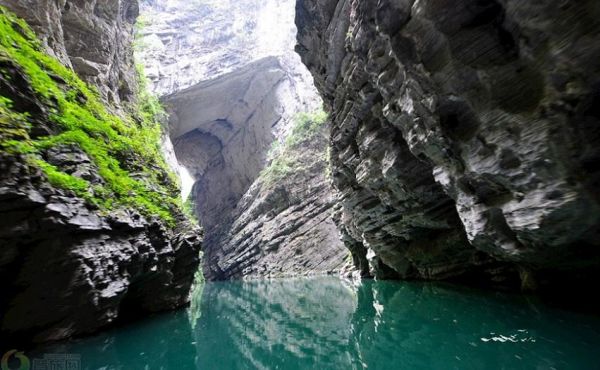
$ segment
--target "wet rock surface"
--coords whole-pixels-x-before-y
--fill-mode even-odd
[[[297,50],[312,74],[332,117],[331,146],[335,187],[340,191],[343,210],[338,222],[345,240],[359,264],[369,259],[376,276],[437,279],[464,277],[473,280],[513,281],[518,273],[525,288],[555,284],[568,275],[586,281],[598,275],[592,272],[600,262],[598,251],[600,211],[598,196],[599,125],[597,106],[600,73],[598,39],[600,30],[598,5],[594,1],[573,2],[463,1],[380,1],[376,4],[359,0],[322,1],[298,0],[296,22],[299,30]]]
[[[1,154],[0,159],[0,212],[3,222],[0,228],[0,279],[3,283],[0,291],[2,295],[0,329],[3,340],[10,340],[6,345],[62,339],[91,332],[122,319],[140,316],[152,312],[176,308],[188,302],[189,290],[200,261],[198,255],[201,243],[199,231],[184,221],[174,230],[164,227],[160,221],[147,219],[136,213],[124,210],[106,215],[90,207],[71,193],[58,190],[49,185],[39,171],[27,165],[24,158]],[[79,171],[84,171],[89,161],[82,153],[66,148],[53,158],[57,161],[80,159]],[[99,176],[92,170],[91,177]]]
[[[63,339],[94,332],[113,323],[139,318],[150,313],[179,307],[188,303],[190,290],[200,262],[201,231],[181,214],[174,214],[176,226],[169,226],[162,220],[142,216],[129,209],[117,208],[113,211],[101,211],[78,197],[74,193],[54,187],[39,169],[31,165],[31,158],[2,148],[0,156],[0,289],[0,349],[13,348],[39,342]],[[136,15],[129,12],[137,6],[137,2],[113,2],[109,4],[85,4],[36,2],[39,8],[21,1],[7,2],[2,0],[1,4],[25,13],[21,14],[39,30],[48,47],[68,65],[75,57],[73,45],[86,44],[97,58],[111,57],[103,61],[110,65],[106,71],[87,80],[97,84],[100,91],[109,102],[114,77],[134,67],[126,55],[131,56],[131,27]],[[28,114],[31,138],[58,134],[59,130],[49,116],[56,108],[39,100],[22,70],[4,56],[0,56],[3,72],[0,78],[1,95],[11,100],[14,111]],[[104,180],[90,157],[76,145],[65,144],[42,150],[38,153],[50,164],[70,175],[89,181],[91,186],[102,184]],[[2,136],[21,132],[12,127],[11,118],[2,116]],[[78,25],[69,24],[70,12],[77,12]],[[62,18],[54,13],[57,5],[64,6]],[[90,77],[73,63],[75,70],[85,78]],[[118,54],[120,46],[127,46],[128,54]],[[93,23],[95,28],[85,29],[86,22]],[[104,42],[108,50],[95,42]],[[113,43],[116,37],[124,44]],[[113,108],[124,108],[117,104]]]

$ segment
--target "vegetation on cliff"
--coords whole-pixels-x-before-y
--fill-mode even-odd
[[[327,113],[322,110],[318,110],[313,112],[307,113],[303,112],[298,114],[294,117],[294,126],[283,142],[275,141],[268,155],[270,163],[260,174],[263,183],[267,185],[272,184],[292,173],[301,171],[309,164],[302,160],[299,149],[306,143],[312,140],[318,135],[322,135],[322,129],[328,118]]]
[[[0,151],[27,157],[29,164],[41,169],[53,186],[71,191],[91,204],[105,211],[118,207],[133,208],[148,216],[158,216],[169,224],[174,222],[174,214],[181,210],[177,181],[165,162],[160,150],[161,128],[159,121],[162,110],[155,97],[147,93],[143,81],[138,92],[138,101],[127,109],[130,113],[117,115],[109,111],[100,98],[96,90],[82,81],[74,72],[46,53],[28,24],[0,6],[0,70],[3,80],[10,84],[14,80],[26,80],[25,90],[32,89],[34,97],[44,109],[34,113],[20,110],[3,90],[0,99]],[[89,156],[103,181],[98,184],[65,172],[48,162],[44,155],[48,149],[62,145],[75,145]],[[42,119],[48,132],[40,135],[38,130],[32,130]]]

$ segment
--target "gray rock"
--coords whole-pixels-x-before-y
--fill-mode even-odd
[[[71,194],[64,195],[46,184],[43,178],[27,176],[34,169],[26,167],[24,158],[1,154],[0,161],[2,190],[0,200],[3,221],[0,227],[0,279],[3,283],[0,292],[3,298],[0,304],[0,321],[1,345],[14,345],[62,339],[95,331],[119,320],[125,320],[151,312],[176,308],[188,302],[190,288],[199,264],[200,239],[198,230],[182,222],[178,229],[168,230],[159,223],[122,210],[106,217]]]
[[[206,233],[204,244],[205,267],[204,272],[207,279],[220,279],[263,276],[277,276],[327,272],[338,269],[345,254],[332,221],[330,209],[334,201],[329,194],[332,190],[324,177],[325,140],[305,145],[311,155],[304,156],[303,166],[313,166],[315,171],[290,179],[279,187],[264,187],[258,177],[267,162],[267,154],[274,140],[283,140],[293,123],[293,116],[311,103],[303,101],[294,88],[294,83],[279,58],[269,57],[249,64],[238,70],[198,84],[162,98],[170,114],[169,126],[177,158],[196,180],[192,193],[198,214]],[[294,205],[285,203],[290,195],[298,199]],[[311,145],[317,145],[316,149],[311,150]],[[309,249],[315,253],[305,254]],[[312,164],[318,158],[318,165]]]
[[[64,64],[72,67],[85,80],[96,86],[105,100],[120,108],[121,102],[131,101],[134,97],[136,82],[132,45],[134,24],[139,12],[138,0],[88,1],[60,0],[56,1],[44,0],[0,0],[0,5],[4,6],[26,20],[47,47],[49,53],[55,56]]]
[[[267,163],[267,154],[274,140],[283,141],[292,127],[294,115],[299,112],[310,112],[320,107],[320,100],[312,84],[312,78],[293,50],[296,30],[293,21],[293,1],[207,2],[193,6],[183,1],[174,0],[166,2],[150,2],[142,5],[141,12],[147,25],[140,31],[143,36],[139,52],[155,91],[161,94],[170,114],[169,130],[177,158],[196,181],[192,193],[198,214],[206,233],[204,245],[205,274],[208,279],[221,279],[266,276],[301,275],[337,271],[344,262],[345,253],[331,218],[333,199],[330,185],[324,176],[325,142],[320,140],[316,149],[307,146],[302,166],[313,170],[291,177],[277,186],[265,186],[258,175]]]
[[[200,82],[214,79],[221,75],[237,71],[250,63],[268,57],[277,57],[288,74],[293,76],[295,94],[300,95],[302,101],[319,99],[313,88],[311,75],[302,64],[294,51],[296,28],[294,22],[294,0],[249,0],[239,1],[229,0],[192,2],[185,0],[168,0],[166,1],[145,1],[141,3],[140,12],[143,25],[139,32],[140,37],[137,55],[144,65],[146,73],[152,84],[153,91],[162,96],[181,91]]]
[[[379,1],[377,5],[361,0],[297,0],[296,22],[299,30],[297,50],[311,72],[332,117],[331,145],[335,186],[340,191],[343,210],[339,222],[347,244],[359,262],[369,250],[380,275],[437,279],[474,275],[483,280],[514,279],[517,269],[542,282],[555,283],[575,271],[594,271],[600,263],[598,252],[600,211],[598,200],[598,117],[597,106],[600,72],[597,21],[600,10],[594,1],[557,3],[549,1],[526,3],[515,1]],[[393,274],[382,273],[381,266]]]
[[[201,231],[187,222],[181,214],[174,213],[179,225],[167,228],[160,221],[148,219],[126,209],[118,209],[107,213],[88,204],[71,192],[54,188],[37,168],[31,166],[30,159],[1,150],[0,158],[0,282],[0,348],[22,348],[30,343],[61,339],[94,332],[113,323],[137,318],[152,312],[180,307],[189,301],[189,292],[200,262]],[[133,86],[132,25],[137,14],[137,1],[82,2],[62,1],[4,1],[0,4],[7,6],[32,24],[51,52],[96,87],[116,111],[125,109],[121,103],[132,98],[129,88]],[[21,70],[5,57],[0,56],[3,72],[0,76],[1,95],[11,99],[15,111],[29,113],[32,137],[56,134],[57,129],[48,118],[52,103],[44,103],[37,98]],[[104,182],[97,168],[83,151],[72,145],[61,145],[39,153],[51,164],[68,173],[98,184]],[[97,75],[91,66],[100,71]]]
[[[213,233],[207,235],[206,245],[219,247],[206,249],[204,274],[210,279],[217,279],[275,277],[313,275],[340,273],[345,261],[348,251],[344,248],[332,217],[337,198],[332,188],[327,166],[326,152],[327,148],[327,131],[324,127],[321,133],[308,138],[284,154],[288,160],[293,159],[298,165],[280,178],[271,181],[263,172],[239,202],[232,214],[233,223],[224,224]]]

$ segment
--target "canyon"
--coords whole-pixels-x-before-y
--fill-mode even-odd
[[[278,159],[268,157],[274,145],[284,144],[297,123],[299,114],[318,111],[322,103],[314,88],[310,74],[293,51],[295,43],[294,1],[285,1],[203,2],[199,4],[173,0],[166,2],[142,3],[141,17],[148,25],[141,29],[139,59],[143,61],[155,93],[159,94],[169,114],[168,128],[177,159],[192,177],[194,185],[190,195],[204,230],[204,276],[210,280],[287,276],[332,273],[343,268],[347,252],[340,240],[332,218],[335,199],[326,171],[326,132],[314,136],[316,143],[306,142],[293,153],[285,153],[289,158],[302,154],[302,160],[276,181],[264,181],[263,169]]]
[[[600,44],[600,7],[593,0],[525,3],[514,0],[243,0],[134,0],[96,1],[0,0],[2,34],[0,54],[0,237],[0,348],[71,338],[191,303],[191,291],[203,281],[337,275],[355,279],[446,281],[557,297],[596,310],[590,293],[598,281],[600,268],[599,128]],[[346,321],[357,310],[349,287],[329,282],[318,292],[343,295]],[[205,295],[212,301],[237,295],[212,284]],[[263,301],[267,283],[257,283],[249,290]],[[242,302],[216,302],[230,312],[241,309]],[[295,295],[308,288],[302,283],[292,289]],[[201,302],[212,313],[212,303]]]

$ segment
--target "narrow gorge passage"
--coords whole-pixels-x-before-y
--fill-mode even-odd
[[[427,0],[0,0],[0,369],[83,369],[315,369],[595,369],[600,341],[600,306],[593,293],[600,282],[600,110],[600,5],[595,1]]]
[[[247,1],[234,4],[206,3],[197,5],[173,1],[168,3],[142,3],[141,16],[145,26],[139,30],[139,59],[143,61],[154,91],[159,94],[169,116],[168,129],[177,160],[193,178],[194,184],[189,198],[204,229],[204,276],[210,280],[265,276],[276,277],[338,272],[346,263],[347,252],[339,238],[332,217],[335,200],[329,179],[326,160],[328,129],[321,113],[322,104],[308,71],[294,51],[296,32],[293,1]],[[318,128],[304,130],[316,119],[320,119]],[[301,142],[288,145],[299,138]]]

